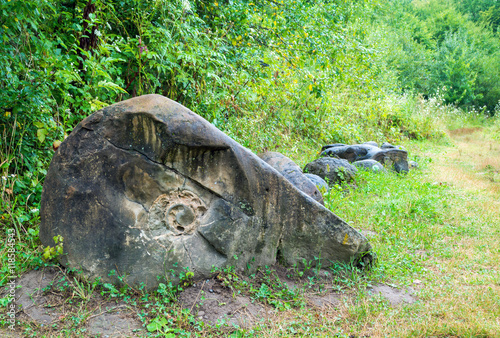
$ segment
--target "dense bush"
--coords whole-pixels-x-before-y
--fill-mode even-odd
[[[487,0],[470,0],[466,1],[460,0],[454,0],[453,2],[461,12],[467,15],[471,20],[475,22],[479,22],[485,24],[489,26],[496,32],[500,23],[500,5],[497,1]]]
[[[455,5],[452,1],[433,0],[426,2],[393,2],[392,12],[387,14],[385,24],[390,42],[390,50],[387,54],[387,59],[391,68],[396,70],[402,88],[430,97],[439,93],[443,94],[446,103],[454,104],[469,110],[480,109],[493,114],[500,98],[500,69],[498,65],[500,58],[498,52],[500,45],[495,27],[491,21],[487,24],[476,15],[472,15],[471,8],[482,8],[486,5],[479,1],[462,1]],[[463,15],[457,7],[463,10]],[[474,20],[470,21],[469,16]]]

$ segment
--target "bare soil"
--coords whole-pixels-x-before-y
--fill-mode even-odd
[[[133,312],[128,304],[121,302],[111,301],[94,292],[89,302],[85,304],[85,308],[79,308],[80,303],[72,301],[74,295],[57,291],[65,286],[59,282],[64,275],[62,270],[53,268],[48,268],[41,270],[33,270],[20,277],[16,282],[17,287],[16,294],[16,304],[18,308],[15,320],[19,320],[35,330],[45,331],[50,336],[58,336],[56,329],[49,329],[57,324],[59,328],[71,318],[84,318],[82,325],[89,336],[112,337],[126,337],[141,336],[144,330],[137,314]],[[13,332],[4,327],[0,329],[0,337],[23,337],[27,334],[17,325],[17,331]]]
[[[180,295],[179,300],[183,307],[190,309],[193,314],[199,319],[210,325],[227,323],[232,326],[246,327],[250,327],[260,318],[264,318],[267,311],[266,306],[261,303],[257,303],[247,296],[238,294],[238,292],[233,291],[229,288],[225,287],[215,279],[210,279],[199,282],[183,291]]]

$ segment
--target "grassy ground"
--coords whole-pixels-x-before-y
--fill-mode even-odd
[[[365,284],[380,282],[413,288],[419,301],[409,306],[391,307],[386,301],[372,297],[362,290],[363,283],[358,281],[355,290],[356,296],[337,309],[322,313],[312,322],[307,320],[310,316],[310,311],[299,311],[295,315],[283,314],[283,320],[274,321],[272,336],[276,335],[288,320],[303,323],[303,333],[310,332],[315,335],[329,336],[324,330],[360,337],[500,337],[500,216],[498,211],[500,206],[500,144],[493,139],[494,134],[485,127],[456,129],[450,132],[450,141],[439,145],[419,142],[407,145],[411,153],[419,155],[422,168],[405,177],[367,175],[358,189],[341,199],[334,199],[330,205],[335,212],[351,222],[354,227],[374,231],[372,243],[379,256],[379,265],[363,279]]]
[[[340,192],[329,203],[330,208],[357,228],[369,230],[374,234],[371,241],[379,257],[379,265],[365,276],[354,279],[354,286],[344,282],[344,291],[353,295],[336,308],[315,312],[308,309],[292,312],[282,313],[268,323],[272,329],[262,336],[292,336],[288,329],[293,322],[299,333],[317,336],[382,337],[500,337],[500,329],[500,208],[500,145],[490,130],[480,127],[451,130],[449,141],[438,144],[420,142],[407,145],[412,154],[418,154],[421,168],[404,177],[393,174],[381,175],[365,175],[360,181],[359,188],[340,198]],[[379,282],[412,288],[419,301],[415,304],[392,307],[387,300],[371,296],[364,288]]]
[[[183,336],[282,337],[300,336],[337,337],[500,337],[500,159],[500,143],[498,139],[498,129],[482,125],[451,130],[448,137],[437,143],[422,141],[404,144],[421,167],[407,175],[359,173],[358,188],[345,191],[334,189],[326,196],[327,207],[359,229],[367,233],[378,256],[378,263],[370,272],[362,273],[341,266],[329,271],[329,277],[321,278],[312,271],[309,277],[298,280],[299,288],[292,292],[280,282],[280,277],[265,271],[252,279],[244,279],[231,271],[218,272],[219,280],[237,294],[245,295],[270,308],[253,327],[237,329],[233,326],[206,327],[176,304],[175,290],[167,288],[152,294],[142,294],[133,290],[114,290],[108,285],[80,285],[70,278],[65,290],[59,292],[60,300],[68,305],[66,314],[55,327],[44,327],[30,323],[29,318],[20,323],[18,332],[32,336],[79,336],[88,335],[83,328],[88,319],[97,315],[89,309],[96,306],[97,296],[112,299],[121,299],[130,313],[135,313],[145,325],[165,321],[160,334],[150,326],[150,336]],[[417,301],[412,304],[393,305],[385,298],[371,294],[370,289],[380,282],[412,293]],[[316,307],[307,301],[311,295],[321,295],[326,291],[341,294],[340,301],[333,306]],[[263,291],[263,283],[270,287]]]

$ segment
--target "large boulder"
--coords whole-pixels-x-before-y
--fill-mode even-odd
[[[324,204],[322,195],[314,183],[310,181],[307,177],[305,177],[300,167],[290,159],[280,153],[267,151],[258,155],[261,159],[274,168],[296,187],[320,203]]]
[[[323,147],[320,156],[329,156],[347,160],[352,163],[358,161],[372,159],[391,168],[397,172],[401,172],[405,173],[409,171],[407,159],[408,155],[406,151],[398,148],[389,144],[385,144],[383,149],[378,147],[370,142],[370,143],[351,145],[336,144],[328,145]]]
[[[321,157],[309,163],[305,166],[304,171],[318,176],[326,181],[331,186],[335,184],[350,183],[352,182],[356,174],[357,170],[354,166],[350,164],[347,160],[329,157]]]
[[[64,265],[80,269],[87,278],[101,277],[102,281],[120,284],[120,279],[109,272],[114,269],[131,286],[145,285],[149,289],[156,287],[161,277],[177,282],[179,274],[188,268],[199,278],[208,277],[213,267],[235,266],[240,271],[251,274],[259,266],[274,264],[279,259],[284,265],[301,267],[303,261],[315,263],[315,257],[321,257],[322,266],[362,259],[365,264],[371,260],[370,245],[365,237],[323,206],[299,190],[273,168],[199,116],[177,103],[159,95],[146,95],[115,104],[98,111],[81,122],[55,153],[45,180],[41,204],[40,238],[43,244],[54,246],[53,237],[60,234],[64,239],[64,254],[60,260]]]

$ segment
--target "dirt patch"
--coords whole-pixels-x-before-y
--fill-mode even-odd
[[[251,296],[243,294],[238,291],[225,286],[223,282],[216,277],[199,282],[183,291],[179,296],[178,300],[185,309],[189,309],[196,319],[211,325],[226,325],[232,327],[250,328],[259,322],[267,322],[276,310],[274,306],[269,305],[264,301],[258,301]],[[342,300],[349,295],[332,292],[329,272],[325,270],[320,271],[316,277],[314,286],[308,286],[310,274],[298,277],[293,269],[288,269],[279,265],[275,265],[268,271],[261,271],[252,279],[245,280],[258,289],[262,284],[271,283],[276,287],[289,290],[294,293],[294,299],[282,301],[297,304],[302,301],[303,306],[313,307],[322,310],[336,308],[340,305]],[[316,290],[320,285],[324,285],[321,291]]]
[[[500,146],[497,141],[492,140],[488,130],[478,127],[473,128],[461,128],[469,132],[482,131],[471,136],[462,132],[450,131],[455,147],[448,150],[446,157],[441,157],[436,161],[434,175],[439,181],[444,181],[449,185],[469,191],[476,191],[492,193],[496,195],[500,192]]]
[[[233,276],[241,279],[227,282],[228,274],[221,273],[212,278],[196,282],[178,295],[179,306],[189,310],[197,321],[202,321],[208,325],[223,328],[242,328],[247,329],[261,323],[268,323],[277,313],[286,308],[303,307],[325,311],[335,310],[342,307],[342,301],[351,295],[333,292],[331,271],[310,269],[303,274],[295,270],[276,265],[259,271],[252,277]],[[57,336],[63,329],[77,336],[88,337],[138,337],[146,335],[146,331],[137,315],[141,310],[122,301],[115,301],[89,289],[86,294],[77,295],[75,276],[58,267],[30,271],[17,280],[16,303],[17,308],[16,319],[23,324],[16,326],[17,331],[11,332],[6,328],[0,329],[0,337],[17,337],[26,335],[26,329],[48,336]],[[263,285],[269,288],[268,294],[257,296]],[[239,288],[238,283],[248,283]],[[248,292],[252,287],[254,292]]]
[[[245,328],[251,327],[257,320],[265,317],[266,311],[266,306],[256,302],[249,297],[240,294],[236,291],[222,285],[221,282],[214,278],[200,282],[188,288],[181,293],[178,299],[184,308],[191,310],[197,319],[209,324],[213,325],[217,324],[222,325],[237,326]]]
[[[4,328],[0,328],[0,338],[18,338],[22,336],[19,332],[15,331],[9,331],[9,330]]]
[[[308,306],[314,307],[322,310],[334,308],[338,307],[341,303],[342,300],[348,296],[347,294],[332,292],[331,285],[332,285],[331,276],[332,278],[331,271],[323,269],[321,270],[315,275],[314,271],[308,271],[302,277],[297,276],[297,272],[290,268],[286,268],[279,265],[273,267],[278,279],[291,290],[302,293]],[[315,285],[311,287],[309,284],[309,278],[313,276],[315,277]],[[318,291],[319,287],[322,291]],[[323,285],[322,288],[318,286]]]
[[[319,295],[315,295],[307,296],[307,299],[310,305],[321,309],[338,307],[341,303],[342,299],[347,296],[345,294],[333,293],[327,293],[325,294]]]
[[[376,284],[369,292],[374,296],[379,295],[388,300],[393,307],[402,304],[413,304],[418,300],[413,296],[414,290],[410,288],[405,290],[401,290],[384,284]]]
[[[481,130],[484,128],[478,127],[466,127],[462,128],[459,128],[454,130],[450,130],[449,132],[451,136],[460,136],[473,134],[473,133]]]
[[[106,311],[116,311],[114,312],[105,312],[98,315],[88,321],[87,328],[88,332],[93,335],[101,335],[101,337],[132,337],[137,335],[143,336],[138,333],[143,332],[141,323],[128,311],[121,311],[115,306],[108,307]]]

